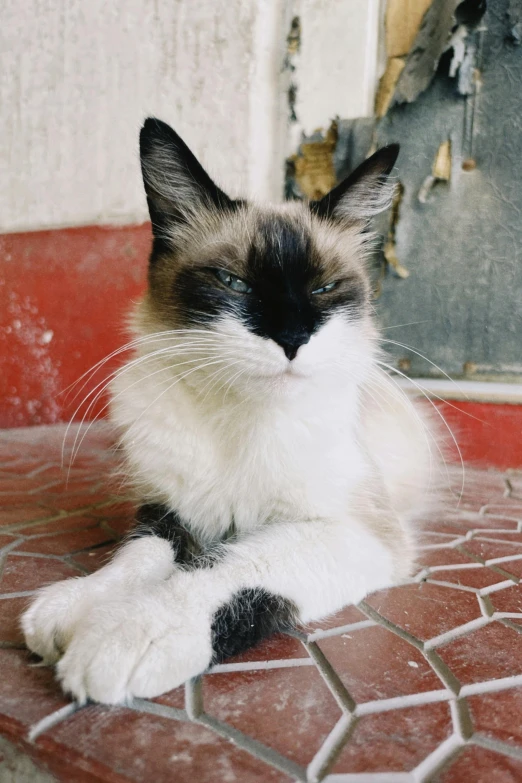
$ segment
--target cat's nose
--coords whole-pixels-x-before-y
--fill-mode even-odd
[[[305,333],[299,333],[299,334],[279,339],[278,342],[283,349],[287,358],[291,361],[295,358],[300,347],[310,341],[310,335]]]

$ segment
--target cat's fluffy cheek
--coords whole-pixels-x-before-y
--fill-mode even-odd
[[[205,670],[210,664],[212,656],[211,635],[211,616],[204,611],[194,612],[193,608],[181,601],[172,606],[160,594],[142,595],[104,604],[90,611],[81,627],[77,629],[66,653],[57,666],[58,676],[64,689],[83,704],[87,699],[108,704],[128,703],[133,697],[152,698],[174,688]]]
[[[347,368],[353,381],[362,382],[373,359],[374,343],[368,330],[366,322],[352,320],[344,314],[336,313],[327,319],[325,323],[311,338],[309,342],[301,347],[292,365],[297,372],[302,372],[306,375],[315,376],[323,370],[339,369],[346,374]]]

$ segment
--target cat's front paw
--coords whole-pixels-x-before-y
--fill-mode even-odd
[[[66,648],[82,616],[90,607],[93,596],[91,588],[91,576],[65,580],[41,589],[30,606],[21,617],[21,623],[27,647],[44,659],[45,663],[52,664],[58,660]]]
[[[127,703],[134,697],[151,698],[174,688],[205,670],[210,664],[212,656],[210,618],[192,610],[187,601],[174,602],[171,595],[160,589],[149,595],[136,595],[106,603],[90,610],[81,626],[77,628],[65,654],[58,664],[58,675],[64,689],[82,703],[87,699],[108,704]]]
[[[124,596],[133,591],[148,591],[150,587],[168,579],[176,569],[172,548],[167,541],[152,536],[129,541],[112,562],[92,575],[65,580],[39,590],[31,605],[20,620],[28,648],[42,657],[47,664],[55,663],[67,649],[70,642],[78,629],[93,607],[119,596]]]

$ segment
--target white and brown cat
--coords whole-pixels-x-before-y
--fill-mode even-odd
[[[120,703],[135,697],[153,697],[176,686],[275,631],[318,620],[380,588],[398,583],[410,575],[415,551],[415,522],[424,514],[436,482],[436,437],[423,412],[403,395],[380,366],[379,335],[373,321],[365,262],[372,236],[367,229],[371,217],[389,206],[393,191],[388,178],[399,151],[395,144],[378,151],[319,202],[264,205],[231,199],[216,186],[177,134],[161,121],[148,118],[141,132],[141,163],[153,230],[148,291],[133,316],[135,355],[112,381],[111,418],[120,433],[127,477],[142,498],[135,530],[110,563],[93,575],[61,582],[41,590],[22,620],[28,647],[56,667],[64,689],[80,700]]]

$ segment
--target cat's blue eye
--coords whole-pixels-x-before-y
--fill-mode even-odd
[[[337,287],[338,283],[339,282],[335,281],[333,282],[328,284],[324,286],[313,291],[312,290],[312,295],[316,295],[326,293],[332,290]]]
[[[242,279],[222,269],[216,269],[215,273],[218,279],[226,286],[238,293],[248,294],[252,292],[252,288]]]

